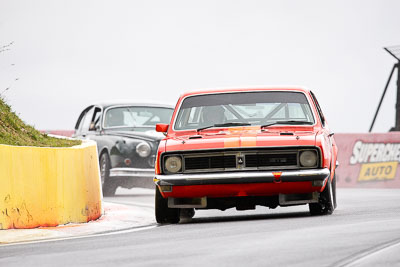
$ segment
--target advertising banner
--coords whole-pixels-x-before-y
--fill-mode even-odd
[[[400,188],[400,171],[398,167],[400,160],[400,132],[392,132],[390,133],[371,133],[355,134],[335,134],[334,138],[338,147],[338,156],[339,166],[336,173],[338,187],[353,187],[376,188]]]

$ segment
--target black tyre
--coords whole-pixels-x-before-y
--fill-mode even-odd
[[[100,166],[101,182],[102,186],[103,196],[109,197],[110,196],[114,196],[117,188],[118,186],[117,182],[115,180],[111,180],[109,175],[110,175],[111,162],[107,153],[102,153],[101,157],[100,158]]]
[[[195,214],[195,212],[194,208],[185,208],[180,210],[180,218],[189,219],[193,218]]]
[[[321,192],[318,203],[310,203],[309,206],[309,210],[312,216],[313,215],[328,215],[332,214],[335,208],[334,199],[334,193],[333,191],[334,187],[336,192],[336,179],[332,179],[335,181],[331,183],[331,178],[329,178],[324,190]]]
[[[163,224],[165,223],[169,223],[174,224],[179,222],[180,218],[180,209],[178,208],[168,208],[168,200],[162,197],[162,196],[159,190],[158,186],[156,186],[155,201],[155,215],[157,223]]]

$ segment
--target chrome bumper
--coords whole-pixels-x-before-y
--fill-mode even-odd
[[[330,173],[329,169],[323,168],[325,169],[299,170],[294,170],[282,171],[281,177],[276,177],[276,172],[270,171],[251,171],[235,172],[213,173],[180,174],[170,175],[156,175],[154,180],[157,185],[188,185],[223,184],[255,183],[291,182],[314,181],[320,181],[322,182],[329,177]]]
[[[110,169],[110,177],[129,177],[146,178],[150,178],[154,177],[155,174],[154,169],[134,168],[112,168],[114,169]]]

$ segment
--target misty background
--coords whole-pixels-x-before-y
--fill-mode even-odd
[[[99,101],[117,99],[145,100],[175,104],[180,94],[186,91],[227,87],[241,88],[281,85],[303,85],[314,91],[334,132],[364,132],[368,130],[390,71],[395,61],[382,47],[400,44],[400,1],[346,1],[290,0],[268,1],[148,1],[106,1],[0,0],[0,47],[13,42],[9,49],[0,53],[0,92],[23,120],[39,129],[72,129],[80,113],[86,106]],[[397,76],[395,72],[374,128],[374,132],[386,132],[394,125],[396,88],[395,84]]]

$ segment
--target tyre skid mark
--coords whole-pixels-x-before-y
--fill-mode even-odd
[[[361,251],[349,257],[347,257],[331,265],[333,267],[333,266],[338,267],[347,267],[354,266],[362,262],[370,257],[375,255],[387,249],[389,249],[399,244],[400,244],[400,238],[395,239],[378,245]]]

